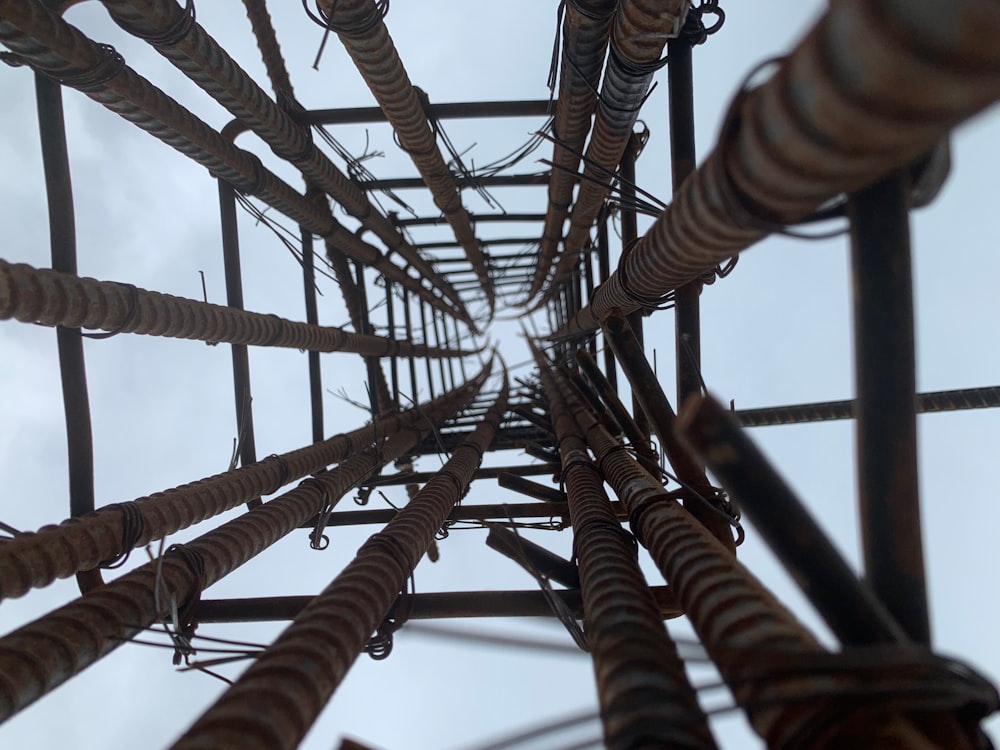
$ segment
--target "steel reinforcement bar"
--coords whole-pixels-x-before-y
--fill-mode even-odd
[[[373,443],[378,435],[388,434],[466,406],[478,391],[488,374],[484,367],[477,376],[459,388],[417,408],[381,418],[366,426],[284,454],[271,456],[256,463],[130,501],[108,505],[86,515],[43,527],[36,533],[23,533],[0,545],[0,601],[21,596],[32,588],[43,587],[57,579],[116,562],[132,550],[231,509],[261,495],[272,494],[282,487],[352,456]]]
[[[647,747],[690,748],[700,750],[717,747],[674,644],[662,623],[662,618],[637,563],[635,541],[623,530],[604,490],[600,470],[592,463],[573,414],[550,369],[536,350],[535,357],[551,406],[573,530],[573,542],[579,569],[587,636],[594,664],[606,747],[616,749]]]
[[[746,409],[737,409],[734,414],[742,426],[751,427],[794,424],[852,419],[856,416],[854,399]],[[1000,386],[985,387],[918,393],[916,397],[916,412],[921,413],[936,413],[963,410],[1000,407]]]
[[[308,128],[298,125],[287,110],[277,105],[183,7],[172,0],[101,0],[117,24],[127,32],[148,41],[167,59],[268,144],[276,155],[296,166],[311,183],[328,194],[367,229],[373,232],[393,252],[397,253],[464,312],[464,303],[458,294],[406,240],[388,218],[375,209],[364,192],[342,172],[315,146]],[[284,104],[290,108],[294,103],[289,100]]]
[[[348,352],[377,357],[386,356],[446,357],[469,356],[476,352],[446,349],[345,331],[339,328],[289,321],[272,314],[261,314],[141,289],[131,285],[102,281],[0,260],[0,320],[12,319],[49,326],[96,329],[117,333],[131,333],[215,342],[291,348],[323,352]]]
[[[756,731],[773,749],[809,748],[829,750],[850,746],[933,748],[900,714],[891,710],[871,712],[850,710],[853,704],[832,700],[845,685],[844,673],[797,669],[782,672],[782,667],[827,655],[818,642],[769,591],[647,473],[585,408],[569,403],[604,476],[628,510],[631,527],[669,583],[707,651]],[[801,699],[803,695],[817,696],[811,700]]]
[[[580,160],[589,133],[609,37],[610,23],[617,5],[616,0],[576,0],[566,5],[562,30],[563,40],[559,93],[552,129],[556,142],[553,149],[553,168],[549,179],[547,211],[536,266],[526,300],[530,302],[542,286],[562,240],[565,220],[568,215]]]
[[[374,449],[347,461],[336,470],[305,479],[297,488],[183,545],[172,547],[161,557],[0,638],[0,721],[5,720],[167,615],[176,606],[183,614],[205,589],[336,502],[349,489],[365,479],[376,468],[406,453],[418,442],[421,434],[433,428],[434,421],[418,420]],[[453,408],[443,407],[439,417],[453,412]]]
[[[385,618],[454,505],[460,500],[499,427],[507,407],[506,375],[498,398],[478,426],[441,469],[391,521],[360,548],[356,557],[224,694],[172,747],[179,748],[260,748],[269,750],[296,748],[376,629],[387,634]]]
[[[400,145],[410,156],[432,194],[435,204],[443,212],[476,273],[487,299],[491,313],[495,306],[495,296],[488,266],[479,241],[475,236],[469,216],[461,201],[460,191],[452,173],[443,159],[417,91],[410,80],[382,18],[378,4],[372,0],[319,0],[318,5],[327,16],[329,28],[336,32],[393,128]]]
[[[661,65],[661,56],[668,39],[677,35],[682,27],[689,0],[624,0],[618,7],[614,22],[604,80],[597,106],[592,136],[584,158],[585,168],[578,195],[570,216],[570,226],[565,239],[564,248],[546,292],[547,300],[577,265],[581,251],[589,241],[590,230],[609,193],[613,177],[621,162],[654,74]]]
[[[554,334],[555,338],[595,329],[614,306],[627,312],[656,306],[666,293],[705,274],[779,228],[808,216],[825,202],[858,189],[920,157],[957,125],[1000,98],[1000,5],[990,0],[844,0],[834,3],[764,85],[736,97],[715,150],[679,188],[673,200],[596,293],[594,300]]]
[[[132,70],[112,47],[96,43],[38,2],[22,0],[0,0],[0,41],[17,55],[18,59],[34,69],[78,90],[195,161],[242,192],[257,197],[310,231],[331,241],[334,245],[357,261],[375,267],[388,278],[401,283],[437,309],[465,320],[462,315],[401,269],[390,262],[378,249],[362,240],[337,222],[329,212],[296,191],[263,166],[256,156],[237,147],[147,80]]]

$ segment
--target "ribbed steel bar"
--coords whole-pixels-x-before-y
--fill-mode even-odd
[[[720,479],[841,642],[846,645],[862,645],[883,642],[905,642],[908,638],[868,585],[860,581],[831,541],[799,499],[740,428],[736,418],[710,397],[689,401],[678,420],[678,430],[707,462],[714,475]]]
[[[569,389],[558,385],[556,377],[536,349],[535,356],[552,408],[574,536],[574,548],[578,562],[588,642],[594,661],[606,746],[610,748],[712,748],[717,747],[672,639],[663,626],[662,619],[638,565],[631,537],[626,536],[605,492],[599,470],[592,462],[572,411],[586,408],[582,401],[568,402]]]
[[[491,525],[486,540],[487,546],[520,565],[534,575],[540,575],[549,580],[571,589],[580,588],[580,581],[577,565],[540,545],[522,537],[514,531],[502,525]]]
[[[562,29],[562,43],[559,91],[552,128],[554,140],[553,165],[548,188],[548,205],[536,269],[528,293],[528,301],[533,300],[546,278],[563,237],[563,226],[568,215],[580,160],[591,125],[593,112],[597,101],[597,92],[606,52],[611,21],[617,6],[616,0],[577,0],[566,5]]]
[[[228,182],[239,191],[259,198],[300,225],[329,240],[354,259],[375,267],[389,278],[411,286],[411,290],[448,314],[460,314],[387,259],[378,249],[364,242],[333,219],[329,210],[297,192],[264,167],[256,156],[239,148],[126,65],[115,49],[94,42],[40,3],[20,0],[0,0],[0,41],[14,52],[19,60],[68,86],[75,88],[208,169],[214,175]]]
[[[778,228],[803,218],[840,194],[851,193],[928,152],[948,131],[1000,98],[1000,47],[994,42],[1000,34],[1000,6],[989,0],[845,0],[833,4],[797,47],[779,63],[770,81],[737,97],[717,147],[676,193],[673,201],[595,295],[595,300],[556,336],[593,330],[614,306],[626,311],[655,306],[665,293],[705,274]]]
[[[851,419],[856,417],[856,409],[854,400],[834,401],[736,410],[735,415],[742,426],[749,427],[780,425]],[[1000,407],[1000,386],[917,393],[916,398],[916,409],[918,413],[934,413],[974,409]]]
[[[772,748],[840,748],[853,746],[927,748],[933,747],[904,720],[890,713],[851,712],[850,706],[824,700],[798,700],[799,694],[836,696],[838,681],[834,675],[804,671],[779,672],[781,661],[824,654],[823,649],[796,619],[711,534],[680,507],[585,411],[575,413],[606,479],[629,510],[632,527],[671,586],[703,644],[753,726]]]
[[[261,346],[272,346],[326,352],[350,352],[377,357],[386,356],[450,357],[467,355],[474,352],[449,351],[401,341],[394,342],[382,337],[351,333],[335,327],[317,326],[286,320],[275,315],[249,312],[146,290],[114,282],[100,281],[21,264],[12,264],[0,259],[0,320],[13,319],[45,325],[79,328]]]
[[[580,253],[589,241],[590,230],[610,190],[614,175],[623,159],[642,105],[668,39],[680,31],[688,5],[688,0],[624,0],[618,6],[613,25],[609,54],[599,101],[596,110],[593,131],[584,159],[585,168],[579,191],[570,215],[570,225],[565,238],[563,254],[551,280],[553,286],[569,276],[578,262]]]
[[[372,444],[378,434],[386,434],[443,413],[454,404],[467,403],[481,386],[486,371],[481,371],[472,381],[453,392],[417,408],[383,418],[364,427],[285,454],[272,456],[254,465],[246,466],[125,503],[106,506],[86,516],[43,527],[36,533],[24,533],[0,545],[0,600],[21,596],[32,588],[45,586],[53,581],[119,558],[131,550],[204,520],[264,494],[272,494],[283,486],[329,466]]]
[[[365,80],[393,128],[401,146],[410,156],[432,194],[435,204],[445,215],[477,274],[492,312],[495,305],[495,297],[487,263],[461,199],[459,188],[438,147],[420,97],[411,82],[381,16],[376,3],[371,0],[320,0],[319,5],[329,19],[329,28],[336,32]]]
[[[348,460],[334,471],[321,473],[302,482],[296,489],[175,549],[168,550],[165,555],[16,630],[0,640],[0,720],[6,719],[104,656],[171,611],[172,603],[182,610],[199,593],[301,525],[305,521],[333,503],[377,467],[403,454],[434,421],[418,420],[386,439],[380,435],[375,448]],[[429,420],[449,414],[455,405],[442,405],[440,414],[428,415]]]
[[[294,96],[293,88],[287,69],[265,0],[243,0],[244,5],[273,90],[280,103],[284,97],[290,98]]]
[[[507,409],[506,375],[499,397],[474,432],[458,447],[445,465],[390,522],[359,549],[357,556],[225,693],[175,744],[174,748],[296,748],[369,639],[387,615],[455,503],[466,490]]]
[[[434,274],[433,269],[405,239],[389,219],[373,206],[363,190],[328,159],[314,144],[309,130],[295,122],[289,112],[274,102],[211,36],[195,21],[186,22],[186,10],[173,0],[101,0],[115,22],[128,32],[147,40],[168,60],[265,141],[280,158],[288,160],[299,169],[310,183],[326,192],[365,227],[377,235],[392,252],[396,252],[447,297],[465,314],[463,302],[453,288]],[[283,103],[288,107],[293,106],[293,99]]]
[[[475,478],[497,478],[500,474],[507,473],[522,476],[530,476],[553,475],[557,474],[559,470],[558,465],[554,464],[527,464],[529,465],[485,467],[478,470]],[[408,475],[398,474],[381,477],[374,483],[379,486],[385,486],[405,484],[409,482],[415,482],[420,483],[425,482],[434,474],[426,472],[417,472],[411,480]]]
[[[486,101],[440,103],[424,103],[424,112],[435,120],[520,117],[542,117],[550,114],[551,102],[545,98],[540,100]],[[359,124],[388,121],[385,111],[379,107],[360,107],[352,108],[306,110],[296,114],[296,119],[305,124],[315,125],[326,124]],[[404,225],[408,220],[400,220],[400,225]]]
[[[913,296],[907,199],[908,184],[901,172],[879,181],[847,199],[851,228],[851,262],[853,283],[855,370],[857,393],[856,447],[862,548],[867,580],[911,638],[920,643],[930,643],[930,616],[925,579],[918,480]]]
[[[506,617],[556,617],[555,611],[545,593],[536,589],[519,591],[466,591],[401,594],[390,610],[390,618],[408,620],[453,618]],[[252,622],[292,620],[314,599],[311,595],[217,600],[202,600],[199,605],[199,621],[203,623],[222,622]],[[660,585],[649,589],[663,619],[677,618],[682,613],[668,587]],[[554,589],[552,593],[562,601],[574,617],[583,618],[582,596],[578,590]]]
[[[726,548],[735,553],[735,546],[729,521],[718,507],[718,493],[708,480],[704,469],[688,448],[678,439],[675,429],[676,415],[627,320],[618,311],[614,311],[604,320],[603,329],[607,346],[612,350],[629,382],[633,395],[641,409],[645,412],[667,459],[686,491],[683,495],[685,508],[707,528]]]

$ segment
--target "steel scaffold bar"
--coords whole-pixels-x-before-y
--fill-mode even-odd
[[[321,473],[302,482],[297,488],[185,544],[172,547],[159,558],[0,638],[0,722],[17,712],[129,640],[176,607],[182,611],[207,588],[328,507],[378,467],[404,454],[418,442],[420,435],[459,405],[442,405],[440,411],[413,422],[387,439],[379,436],[376,446],[346,461],[334,471]]]
[[[376,629],[385,630],[384,620],[451,510],[465,492],[506,411],[508,386],[505,372],[501,392],[480,425],[454,452],[450,460],[382,530],[371,537],[359,550],[355,558],[254,663],[175,744],[174,748],[292,748],[298,745]]]
[[[488,265],[461,199],[460,191],[451,171],[441,155],[417,90],[411,82],[385,25],[378,4],[372,0],[321,0],[318,4],[328,19],[328,27],[338,35],[392,126],[401,146],[410,156],[432,194],[435,204],[443,212],[478,276],[492,312],[496,303]]]
[[[376,357],[396,355],[434,358],[472,355],[476,352],[443,349],[349,332],[332,326],[316,326],[284,319],[272,314],[255,313],[142,289],[129,285],[92,279],[21,264],[12,264],[0,258],[0,320],[12,319],[49,326],[96,329],[117,333],[131,333],[215,342],[302,349],[309,351],[357,353]]]
[[[261,495],[274,493],[282,487],[345,459],[372,444],[378,435],[407,428],[455,404],[459,407],[470,402],[485,378],[484,369],[471,381],[455,391],[417,408],[381,418],[372,424],[281,455],[274,455],[256,464],[242,467],[128,502],[109,505],[84,516],[41,528],[37,533],[24,533],[0,545],[0,600],[21,596],[29,590],[118,559],[130,551],[230,509]]]
[[[807,217],[825,202],[855,191],[924,154],[957,125],[971,117],[1000,97],[1000,46],[1000,6],[989,0],[922,0],[845,0],[833,4],[794,50],[778,64],[774,76],[761,86],[737,96],[716,148],[675,194],[674,199],[595,295],[595,300],[552,336],[561,337],[595,329],[613,307],[627,312],[656,306],[666,293],[706,274],[777,229]]]
[[[309,130],[295,122],[287,110],[276,104],[195,20],[186,21],[187,11],[172,0],[101,0],[117,24],[131,34],[147,40],[167,59],[268,144],[276,155],[296,166],[310,183],[327,193],[381,240],[391,252],[396,252],[437,288],[467,317],[463,301],[450,285],[435,274],[433,269],[406,240],[390,220],[373,206],[363,191],[331,162],[314,144]],[[176,33],[177,28],[187,29],[185,34]],[[288,108],[294,105],[290,99],[284,103]]]
[[[644,747],[711,748],[717,747],[675,646],[667,631],[636,560],[632,540],[626,536],[604,490],[600,471],[591,460],[569,404],[557,385],[554,374],[536,348],[535,358],[550,400],[574,535],[574,549],[578,561],[587,635],[596,674],[606,746],[615,749]]]
[[[263,166],[256,156],[237,147],[129,67],[111,46],[98,44],[37,2],[21,0],[0,0],[0,41],[14,52],[18,60],[68,86],[73,87],[195,161],[243,193],[255,196],[309,230],[333,242],[338,248],[358,261],[374,267],[389,278],[409,286],[412,291],[449,315],[461,315],[403,270],[393,264],[375,247],[363,241],[336,221],[325,207],[321,208],[309,198],[300,194]]]

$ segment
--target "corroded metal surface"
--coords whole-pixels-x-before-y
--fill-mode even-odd
[[[850,193],[927,152],[955,126],[1000,98],[1000,82],[994,73],[1000,64],[1000,7],[988,0],[908,3],[901,0],[846,0],[833,4],[803,41],[781,62],[772,78],[760,87],[736,97],[716,149],[683,184],[673,200],[594,297],[557,335],[593,330],[613,307],[626,311],[655,306],[667,292],[705,274],[782,226],[801,219],[841,193]]]
[[[496,303],[489,269],[479,241],[475,236],[469,216],[462,202],[460,192],[451,171],[441,155],[417,90],[411,82],[375,3],[371,0],[321,0],[319,5],[329,17],[329,27],[336,32],[361,73],[393,128],[401,146],[410,156],[432,194],[436,205],[445,215],[476,274],[492,311]]]
[[[0,260],[0,320],[13,319],[49,326],[96,329],[117,333],[132,333],[248,345],[282,347],[325,352],[351,352],[372,356],[395,355],[437,357],[467,356],[473,352],[446,349],[346,331],[340,328],[289,321],[272,314],[260,314],[141,289],[116,282],[106,282]]]
[[[434,426],[434,420],[453,412],[462,403],[456,401],[389,437],[381,436],[374,449],[348,460],[334,471],[319,474],[301,482],[297,488],[183,545],[184,553],[168,551],[162,559],[155,560],[0,638],[0,720],[6,719],[142,631],[170,611],[172,604],[181,609],[211,585],[322,511],[375,469],[404,454],[416,444],[421,434]],[[465,395],[471,400],[479,388]],[[199,562],[192,565],[191,555]]]
[[[91,569],[104,561],[115,559],[129,551],[230,509],[262,494],[272,494],[284,486],[371,447],[377,436],[408,428],[466,404],[481,385],[486,373],[484,369],[469,383],[420,407],[379,419],[374,423],[316,444],[265,459],[260,462],[134,500],[134,512],[116,503],[84,516],[41,528],[37,533],[25,533],[0,545],[0,600],[21,596],[33,587],[40,587],[79,571]]]
[[[578,400],[569,400],[570,393],[536,352],[536,360],[551,403],[574,534],[574,547],[579,565],[586,626],[597,679],[606,746],[610,748],[666,747],[687,748],[714,748],[715,744],[674,644],[667,633],[637,563],[632,542],[621,527],[603,487],[599,471],[590,458],[572,411],[587,408]]]
[[[380,626],[417,563],[424,555],[452,507],[464,493],[507,408],[507,385],[505,381],[499,396],[475,431],[455,450],[450,460],[382,530],[371,537],[359,550],[357,556],[311,604],[298,615],[293,623],[222,697],[173,746],[177,748],[291,748],[297,746],[375,630]]]

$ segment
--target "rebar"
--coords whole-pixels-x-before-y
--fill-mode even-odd
[[[53,581],[122,557],[130,551],[230,509],[264,494],[272,494],[282,487],[345,459],[374,442],[377,437],[432,419],[446,408],[459,408],[470,401],[486,377],[484,369],[472,380],[458,389],[424,405],[382,418],[366,426],[284,454],[271,456],[256,464],[242,467],[131,501],[106,506],[84,516],[41,528],[37,533],[24,533],[0,545],[0,600],[21,596],[31,588],[45,586]]]
[[[261,314],[141,289],[130,285],[91,279],[44,269],[36,269],[26,264],[12,264],[0,259],[0,320],[12,319],[49,326],[96,329],[117,333],[131,333],[237,344],[281,347],[324,352],[350,352],[377,357],[395,355],[436,358],[469,355],[475,352],[444,349],[368,335],[353,333],[332,326],[316,326],[287,320],[272,314]]]
[[[666,631],[637,562],[632,542],[622,529],[605,492],[599,470],[592,462],[571,410],[585,408],[580,400],[571,406],[553,375],[536,349],[535,357],[551,403],[574,534],[574,549],[578,560],[588,642],[593,656],[606,744],[610,748],[671,747],[712,748],[716,746],[674,643]]]
[[[328,27],[335,31],[358,68],[393,128],[402,149],[409,154],[438,207],[445,215],[479,279],[492,312],[495,305],[495,296],[487,263],[465,208],[462,204],[459,188],[437,145],[417,89],[412,85],[374,0],[321,0],[318,4],[328,19]]]
[[[335,471],[322,473],[303,481],[297,488],[185,544],[170,548],[163,556],[0,638],[0,721],[6,719],[142,631],[175,607],[183,611],[208,587],[328,507],[375,468],[398,457],[416,445],[420,434],[432,428],[435,422],[421,418],[386,440],[380,436],[375,449],[348,460]],[[443,414],[449,414],[455,406],[442,406]]]
[[[994,43],[1000,31],[1000,8],[988,0],[906,2],[902,0],[846,0],[834,3],[794,50],[776,65],[776,72],[766,83],[735,98],[716,148],[676,193],[673,200],[596,294],[594,301],[554,336],[593,330],[613,307],[626,311],[656,307],[668,292],[705,274],[774,231],[802,219],[841,194],[853,192],[924,154],[953,128],[1000,98],[1000,81],[994,73],[1000,64],[1000,48]]]
[[[335,166],[314,144],[308,129],[296,123],[287,109],[293,106],[293,100],[285,101],[285,109],[275,103],[195,20],[184,26],[186,33],[164,37],[165,33],[178,28],[184,21],[187,11],[172,0],[101,0],[117,24],[130,33],[150,41],[156,50],[262,138],[279,157],[294,164],[311,183],[323,190],[384,242],[391,252],[396,252],[455,304],[458,310],[467,317],[463,301],[447,282],[435,274],[432,268],[406,240],[388,218],[375,208],[361,189]],[[281,52],[265,44],[272,58]]]
[[[393,625],[383,622],[413,570],[430,545],[452,507],[460,500],[499,426],[507,404],[506,375],[500,395],[473,433],[455,450],[450,460],[382,530],[368,539],[354,559],[253,664],[175,744],[174,748],[295,748],[377,628],[384,638]]]

